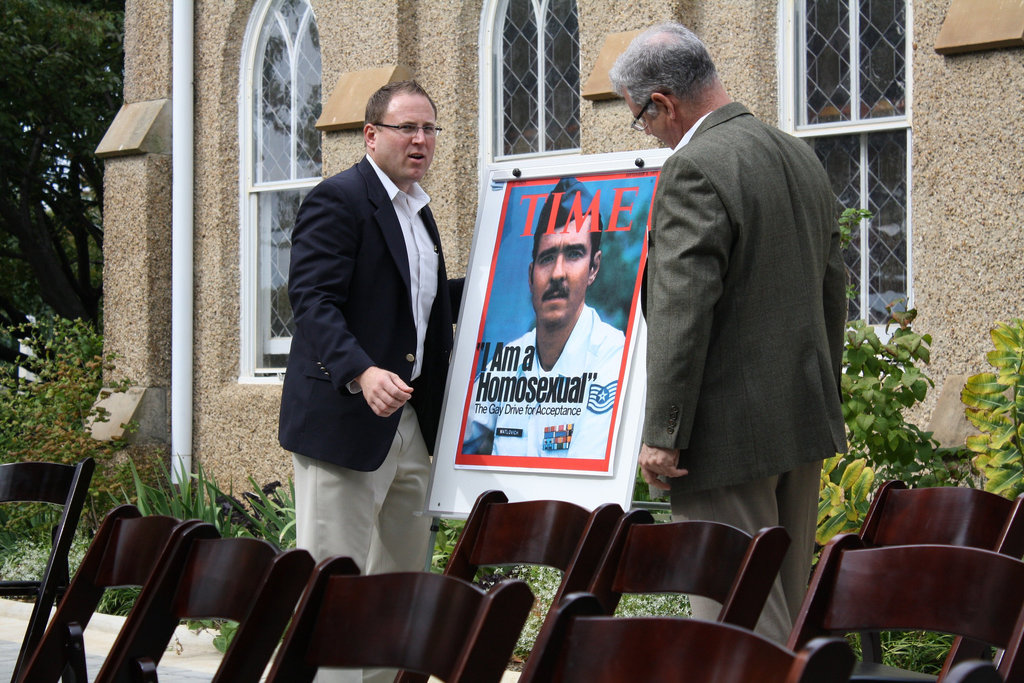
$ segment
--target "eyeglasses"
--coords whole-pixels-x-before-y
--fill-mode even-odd
[[[411,138],[415,136],[418,131],[422,130],[425,137],[430,138],[435,137],[443,128],[429,124],[421,126],[412,124],[401,124],[397,125],[380,123],[374,123],[375,126],[387,128],[397,131],[402,136]]]
[[[648,128],[648,121],[643,118],[644,115],[649,106],[653,103],[653,99],[649,97],[646,102],[641,108],[639,112],[631,123],[630,127],[635,131],[642,132]]]

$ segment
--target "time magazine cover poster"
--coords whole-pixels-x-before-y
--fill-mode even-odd
[[[471,378],[464,397],[455,467],[608,474],[612,469],[617,422],[635,334],[651,204],[656,186],[658,171],[631,171],[615,173],[508,182],[505,188],[483,308],[476,337]]]

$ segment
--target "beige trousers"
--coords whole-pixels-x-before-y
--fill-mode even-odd
[[[431,518],[424,514],[430,469],[429,455],[413,408],[407,403],[402,412],[399,426],[387,456],[379,469],[371,472],[360,472],[293,453],[295,492],[297,545],[310,551],[317,562],[334,555],[350,556],[364,574],[423,570],[427,565]],[[320,671],[316,683],[351,683],[392,681],[395,670],[333,670]]]
[[[764,526],[782,525],[791,536],[791,544],[756,627],[755,631],[785,645],[808,586],[814,546],[821,462],[815,461],[782,474],[737,485],[696,492],[673,491],[670,495],[673,521],[696,520],[710,520],[730,524],[752,534]],[[698,596],[690,596],[694,618],[715,621],[721,609],[720,603]]]

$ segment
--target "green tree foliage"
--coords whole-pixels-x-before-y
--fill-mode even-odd
[[[122,86],[124,2],[115,0],[4,0],[0,5],[0,158],[0,324],[23,323],[27,314],[41,315],[51,312],[65,318],[98,322],[101,304],[103,167],[93,152],[120,107]],[[5,358],[11,359],[11,347],[4,343]]]
[[[98,467],[92,480],[86,518],[92,528],[112,505],[112,496],[132,479],[121,455],[128,445],[124,440],[100,441],[93,439],[86,426],[87,421],[105,421],[110,414],[93,404],[102,393],[127,389],[127,381],[104,389],[102,374],[104,369],[112,369],[113,357],[102,355],[102,338],[87,322],[51,318],[29,325],[0,330],[26,347],[30,353],[19,369],[0,361],[0,463],[30,460],[74,464],[87,457],[95,458]]]

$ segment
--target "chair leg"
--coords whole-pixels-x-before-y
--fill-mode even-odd
[[[140,683],[158,683],[157,667],[151,658],[146,657],[136,660],[136,672],[137,676],[136,680]]]
[[[862,660],[865,662],[882,663],[882,650],[879,632],[861,632],[860,637],[862,653]]]
[[[78,622],[68,622],[65,640],[65,657],[67,662],[61,679],[63,683],[88,683],[85,654],[83,630]]]

